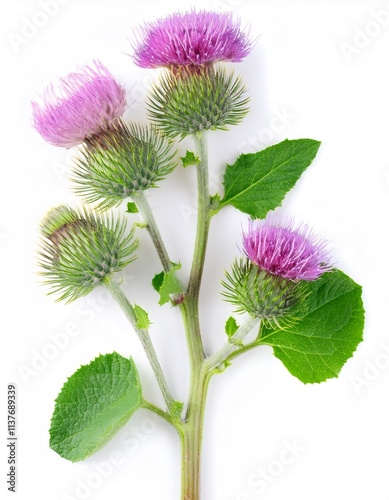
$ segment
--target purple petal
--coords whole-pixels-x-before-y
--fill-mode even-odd
[[[219,13],[204,11],[197,12],[193,8],[190,12],[173,14],[145,25],[139,29],[137,41],[134,45],[134,54],[133,59],[138,66],[146,68],[153,68],[162,66],[193,65],[197,66],[210,64],[221,61],[241,62],[249,53],[253,45],[247,35],[241,30],[239,21],[234,21],[231,13]]]
[[[77,72],[71,73],[65,77],[60,79],[60,85],[55,89],[52,85],[46,89],[41,103],[33,102],[33,126],[47,142],[57,146],[71,147],[81,143],[86,139],[98,134],[109,126],[122,115],[126,107],[126,90],[118,84],[110,72],[100,62],[95,62],[95,67],[84,66]]]
[[[243,246],[246,256],[259,267],[271,273],[287,279],[311,281],[316,279],[332,267],[329,263],[329,252],[327,248],[327,242],[312,233],[311,229],[304,225],[293,227],[293,221],[280,221],[275,218],[273,214],[269,214],[265,220],[255,221],[250,221],[247,233],[243,234]]]

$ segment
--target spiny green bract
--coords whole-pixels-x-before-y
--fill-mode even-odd
[[[246,90],[240,78],[234,78],[233,74],[228,75],[222,70],[208,72],[180,75],[168,74],[153,88],[148,105],[150,118],[154,120],[157,125],[167,136],[184,138],[188,135],[199,133],[206,130],[227,129],[229,125],[237,125],[248,112],[248,103],[249,99],[244,97]]]
[[[84,147],[80,149],[79,156],[73,171],[74,191],[88,203],[99,202],[98,208],[104,209],[119,205],[122,201],[138,191],[155,187],[157,182],[164,179],[175,167],[174,157],[176,153],[172,151],[170,144],[155,131],[145,127],[132,124],[127,125],[120,121],[115,125],[101,134],[90,139]]]
[[[136,257],[131,256],[138,246],[138,240],[134,239],[134,229],[129,234],[125,234],[126,224],[124,220],[115,221],[112,215],[100,214],[95,214],[86,209],[74,210],[67,206],[60,206],[51,210],[44,219],[41,224],[42,241],[40,251],[40,264],[45,281],[52,289],[50,293],[60,293],[58,300],[65,300],[69,302],[87,294],[107,277],[113,273],[121,270]]]
[[[254,265],[247,259],[241,259],[233,262],[231,273],[226,272],[226,281],[221,282],[226,290],[222,294],[226,300],[237,306],[236,312],[242,313],[247,312],[252,316],[260,318],[270,327],[283,325],[286,326],[294,321],[293,310],[297,304],[301,303],[304,296],[304,288],[303,284],[294,282],[271,274],[261,269]]]

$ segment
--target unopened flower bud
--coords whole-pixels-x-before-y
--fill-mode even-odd
[[[150,118],[155,122],[159,129],[169,137],[183,137],[209,130],[227,130],[228,126],[238,124],[248,112],[248,103],[249,99],[244,96],[246,90],[240,78],[236,78],[231,74],[227,75],[223,69],[214,71],[207,71],[200,74],[195,73],[176,74],[170,73],[162,77],[161,81],[153,87],[148,105]]]
[[[133,253],[138,245],[138,241],[134,239],[134,230],[125,235],[126,225],[125,221],[115,221],[112,216],[95,214],[85,209],[75,210],[67,206],[60,206],[49,211],[41,224],[42,241],[40,251],[40,264],[45,281],[52,289],[51,293],[60,293],[58,300],[65,300],[69,302],[87,294],[104,281],[106,277],[123,269],[127,264],[135,259]]]
[[[293,322],[293,311],[295,307],[304,297],[304,290],[302,285],[289,280],[278,277],[258,268],[247,259],[242,259],[233,263],[231,273],[226,273],[226,280],[223,284],[226,290],[222,293],[226,300],[230,302],[236,306],[236,312],[242,313],[246,312],[255,317],[260,318],[266,323],[273,326],[287,325],[289,323]]]
[[[174,157],[175,153],[171,148],[170,144],[155,131],[148,128],[131,124],[127,125],[120,120],[113,127],[97,136],[91,138],[79,152],[79,156],[74,169],[73,181],[75,182],[75,192],[88,203],[99,202],[99,208],[104,209],[119,205],[122,201],[138,191],[148,189],[156,186],[157,182],[165,178],[175,167]]]

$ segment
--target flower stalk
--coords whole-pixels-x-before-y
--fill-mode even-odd
[[[195,245],[191,270],[188,289],[188,295],[194,297],[197,302],[199,294],[202,278],[208,238],[211,217],[209,187],[209,181],[208,160],[206,136],[205,133],[200,133],[193,136],[195,144],[196,155],[200,158],[200,162],[196,167],[197,171],[198,193],[198,216]]]
[[[243,341],[260,323],[259,318],[249,317],[246,322],[242,325],[230,339],[230,341],[223,346],[215,353],[207,358],[206,363],[207,370],[217,370],[225,365],[226,361],[246,350],[249,345],[243,345]]]
[[[133,307],[120,287],[114,280],[109,277],[103,280],[103,284],[109,291],[124,313],[134,329],[144,349],[154,373],[166,403],[169,412],[173,412],[175,404],[175,401],[168,387],[168,384],[158,359],[149,335],[148,329],[143,328],[139,328],[137,318]]]
[[[172,269],[172,263],[170,259],[165,245],[146,195],[143,190],[140,190],[133,194],[132,197],[142,217],[156,250],[164,270],[166,273]]]

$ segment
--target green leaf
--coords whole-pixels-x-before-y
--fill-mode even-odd
[[[320,142],[310,139],[301,139],[297,140],[286,140],[257,153],[240,155],[233,165],[227,165],[223,181],[225,193],[220,205],[219,209],[228,204],[232,205],[239,210],[257,218],[264,218],[268,211],[272,210],[279,206],[288,191],[293,188],[297,181],[316,156]]]
[[[238,329],[238,325],[234,317],[230,316],[226,322],[225,327],[225,331],[229,339],[235,334]]]
[[[175,264],[170,271],[162,273],[163,275],[163,281],[159,286],[160,277],[155,285],[159,285],[158,292],[159,292],[160,296],[159,304],[162,305],[170,301],[172,295],[182,292],[181,286],[175,274],[177,270],[181,268],[181,264]],[[153,282],[156,278],[154,276]]]
[[[296,323],[284,330],[278,329],[274,330],[264,327],[258,343],[272,346],[275,356],[281,360],[290,373],[305,383],[321,382],[337,376],[345,363],[353,354],[358,344],[362,341],[364,322],[364,310],[361,296],[362,288],[350,278],[340,271],[336,270],[324,274],[320,279],[307,283],[308,296],[304,307],[304,311],[299,314]]]
[[[185,168],[192,165],[197,165],[201,163],[201,161],[194,153],[187,150],[186,153],[187,154],[183,157],[179,157],[181,158],[183,167]]]
[[[159,292],[163,282],[165,274],[163,270],[161,273],[155,275],[153,279],[152,280],[152,285],[154,289],[158,292]]]
[[[147,330],[149,327],[151,323],[149,319],[148,314],[144,309],[137,305],[134,305],[134,310],[137,322],[137,325],[139,329],[143,330]]]
[[[73,462],[83,460],[104,446],[129,419],[132,415],[142,404],[142,393],[137,371],[133,359],[127,359],[115,353],[98,356],[89,364],[81,367],[67,380],[57,398],[51,422],[50,435],[50,447],[61,456]]]
[[[127,205],[127,209],[126,211],[131,214],[132,213],[138,213],[139,211],[135,203],[131,202],[128,202]]]

